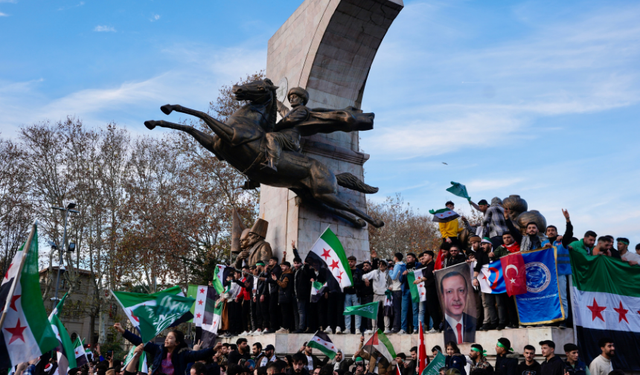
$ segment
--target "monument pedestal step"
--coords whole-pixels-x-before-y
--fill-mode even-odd
[[[574,342],[574,336],[573,329],[553,327],[536,327],[534,328],[525,328],[485,331],[477,331],[476,336],[476,343],[481,344],[486,351],[489,358],[495,357],[495,345],[500,337],[505,337],[509,339],[515,352],[522,354],[524,345],[533,345],[536,349],[536,354],[541,355],[539,342],[545,340],[553,340],[556,345],[556,354],[564,354],[564,344]],[[272,333],[255,336],[244,336],[222,337],[218,341],[235,344],[237,338],[244,337],[248,340],[249,346],[256,342],[260,342],[263,348],[270,343],[275,346],[277,355],[294,354],[302,347],[303,343],[309,340],[314,334],[282,334]],[[341,349],[346,356],[351,356],[356,350],[360,341],[360,335],[350,334],[334,334],[328,335],[337,348]],[[408,357],[411,347],[419,345],[419,334],[389,334],[388,337],[397,353],[404,352]],[[431,356],[431,348],[439,344],[445,351],[443,333],[425,333],[424,337],[428,355]],[[464,343],[459,345],[462,354],[468,354],[472,343]],[[366,335],[365,340],[369,339],[371,335]]]

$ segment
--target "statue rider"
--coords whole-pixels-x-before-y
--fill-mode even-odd
[[[275,170],[276,172],[282,149],[299,152],[300,150],[300,133],[296,126],[301,123],[309,120],[311,111],[306,105],[309,99],[309,95],[307,91],[300,87],[294,87],[288,93],[288,100],[293,108],[275,125],[274,132],[270,132],[266,134],[266,154],[267,160],[264,166]]]

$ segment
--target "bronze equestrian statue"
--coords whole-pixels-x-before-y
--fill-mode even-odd
[[[350,173],[335,174],[322,163],[299,152],[284,147],[277,161],[277,168],[264,167],[269,164],[267,154],[267,134],[275,130],[278,107],[276,92],[277,87],[268,78],[241,85],[234,86],[232,90],[236,100],[245,100],[249,102],[228,118],[227,123],[220,122],[203,112],[176,105],[165,105],[160,108],[168,116],[173,110],[195,116],[203,120],[216,135],[209,135],[190,126],[163,121],[146,121],[145,126],[150,129],[160,126],[184,131],[190,134],[204,147],[248,177],[250,181],[277,187],[287,188],[294,192],[305,202],[345,219],[357,227],[363,228],[367,222],[377,228],[385,225],[381,220],[372,218],[364,212],[338,196],[338,186],[369,194],[377,192],[377,188],[371,187]],[[302,136],[318,133],[329,133],[335,131],[369,130],[373,128],[373,113],[362,113],[354,107],[342,110],[312,109],[308,120],[294,125]]]

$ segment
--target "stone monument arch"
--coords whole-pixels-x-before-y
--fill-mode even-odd
[[[287,105],[286,92],[293,87],[304,87],[310,95],[309,107],[344,108],[352,106],[360,109],[366,82],[371,65],[384,36],[403,6],[402,0],[305,0],[269,40],[266,76],[279,86],[278,98]],[[360,260],[369,258],[368,228],[355,228],[341,219],[300,203],[295,194],[288,189],[262,185],[260,196],[260,217],[270,223],[266,239],[272,246],[275,254],[280,255],[287,249],[289,261],[293,256],[290,247],[291,240],[295,241],[303,257],[326,227],[330,226],[338,236],[348,254],[354,255]],[[328,134],[318,134],[303,138],[301,144],[303,153],[322,162],[334,171],[350,173],[364,181],[363,165],[370,156],[359,151],[359,132],[335,132]],[[365,194],[340,187],[339,195],[361,209],[366,209]]]

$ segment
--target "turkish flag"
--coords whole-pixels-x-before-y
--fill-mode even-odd
[[[442,250],[439,250],[438,253],[435,263],[434,268],[434,270],[439,270],[443,268],[443,263],[444,259],[442,259]]]
[[[527,293],[526,272],[524,260],[521,253],[515,253],[503,257],[500,259],[503,272],[503,275],[506,287],[507,293],[510,296],[518,295]]]

